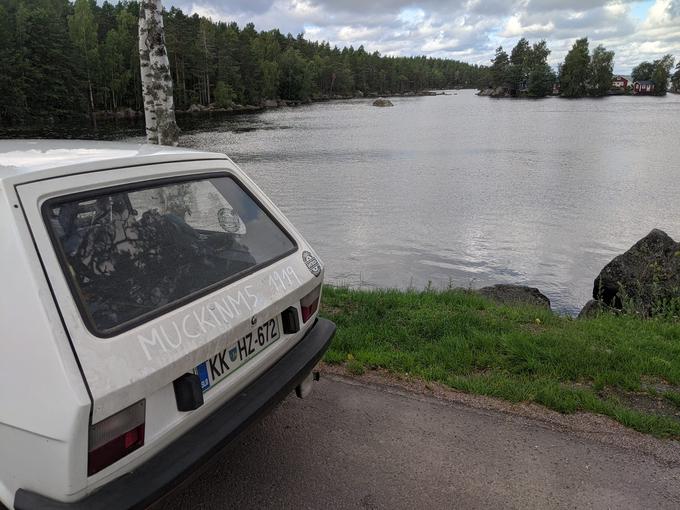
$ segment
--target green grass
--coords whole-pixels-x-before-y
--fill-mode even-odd
[[[526,306],[500,306],[472,293],[461,290],[436,291],[365,291],[325,287],[322,314],[336,322],[339,330],[324,360],[329,363],[346,363],[349,372],[360,374],[366,369],[383,368],[395,373],[406,374],[428,381],[435,381],[463,391],[496,397],[515,402],[535,402],[566,414],[581,410],[607,415],[636,430],[662,437],[680,437],[680,421],[629,407],[627,403],[614,397],[601,397],[605,388],[646,393],[644,381],[657,381],[680,387],[680,323],[664,320],[644,320],[631,316],[602,315],[594,319],[578,320],[555,315],[549,311]],[[680,404],[680,394],[667,393],[662,397]],[[648,391],[649,399],[659,398],[652,389]]]

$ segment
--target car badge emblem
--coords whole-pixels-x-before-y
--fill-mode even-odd
[[[305,264],[311,273],[316,277],[320,276],[321,270],[321,266],[317,258],[312,255],[309,251],[303,251],[302,258]]]

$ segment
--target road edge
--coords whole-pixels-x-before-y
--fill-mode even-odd
[[[352,374],[342,365],[333,365],[322,362],[319,367],[324,376],[344,383],[370,387],[374,389],[400,395],[406,398],[417,399],[447,405],[461,406],[485,412],[500,413],[512,420],[529,421],[536,426],[565,433],[599,443],[652,456],[659,462],[671,466],[680,465],[680,441],[671,439],[662,439],[635,431],[606,416],[583,412],[563,414],[533,403],[514,403],[491,397],[471,394],[449,388],[439,383],[429,382],[406,375],[393,374],[385,370],[368,370],[362,374]]]

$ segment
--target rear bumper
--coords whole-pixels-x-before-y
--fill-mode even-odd
[[[79,509],[144,508],[157,500],[218,453],[249,425],[265,414],[267,410],[287,396],[315,366],[329,346],[336,328],[332,322],[319,318],[304,337],[271,368],[239,394],[224,404],[203,421],[131,473],[121,476],[82,500],[70,503],[60,502],[20,488],[16,493],[14,504],[16,510],[33,509]]]

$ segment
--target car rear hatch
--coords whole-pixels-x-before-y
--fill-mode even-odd
[[[21,184],[17,190],[55,299],[93,401],[89,447],[91,456],[87,473],[102,481],[113,470],[107,469],[122,451],[128,462],[145,454],[151,445],[162,446],[261,374],[300,339],[315,317],[320,297],[322,272],[319,262],[289,222],[241,171],[227,160],[170,163],[79,174]],[[200,395],[189,396],[189,407],[182,408],[179,393],[193,388],[180,382],[183,377],[200,382]],[[190,413],[192,401],[206,400],[202,408]]]

